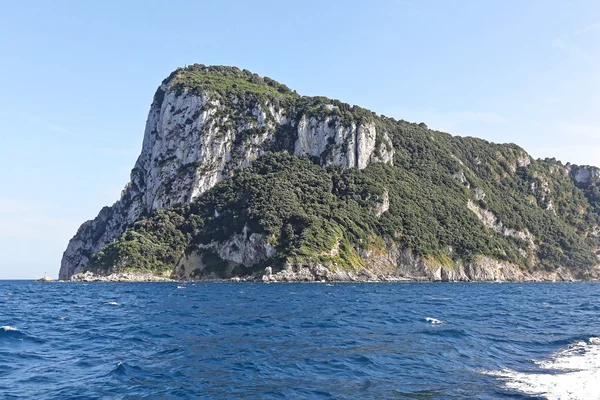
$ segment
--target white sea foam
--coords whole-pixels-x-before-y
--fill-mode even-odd
[[[117,302],[112,301],[110,302],[104,303],[108,305],[114,305],[116,306],[121,305]]]
[[[566,349],[560,350],[547,359],[534,362],[538,367],[537,371],[524,373],[506,369],[499,371],[485,372],[490,375],[496,376],[503,381],[506,388],[510,390],[514,390],[528,395],[545,397],[549,400],[566,399],[578,400],[585,399],[600,399],[600,338],[592,338],[587,341],[577,341]]]
[[[5,331],[19,331],[19,329],[11,326],[1,326],[0,329],[4,330]]]
[[[445,321],[434,318],[428,317],[427,318],[426,316],[425,321],[429,322],[433,324],[441,324],[445,323]]]
[[[177,289],[185,289],[185,286],[177,286]]]

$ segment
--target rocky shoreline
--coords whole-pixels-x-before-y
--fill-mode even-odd
[[[153,275],[150,273],[140,273],[134,272],[118,273],[107,275],[103,275],[95,274],[89,271],[85,272],[81,272],[74,275],[67,281],[76,282],[127,282],[131,283],[136,282],[176,282],[176,280]]]
[[[540,272],[531,274],[511,275],[505,276],[501,274],[492,277],[488,275],[478,276],[474,279],[465,274],[449,274],[440,267],[441,271],[433,271],[429,276],[414,276],[387,274],[375,274],[368,270],[363,269],[355,273],[344,271],[332,271],[319,264],[294,268],[290,266],[283,270],[276,273],[267,268],[264,275],[257,277],[250,276],[242,278],[236,277],[231,278],[230,281],[237,282],[255,281],[268,283],[283,282],[355,282],[359,283],[366,282],[449,282],[543,282],[581,282],[570,274]],[[599,281],[597,279],[587,281]]]
[[[361,270],[355,273],[344,271],[332,271],[322,266],[303,267],[295,269],[290,268],[274,273],[268,267],[263,275],[249,275],[241,277],[233,277],[225,279],[213,277],[207,277],[199,279],[172,279],[147,273],[128,272],[105,275],[95,274],[89,271],[75,274],[66,282],[112,282],[135,283],[162,282],[227,282],[282,283],[305,282],[323,283],[327,282],[348,283],[400,283],[423,282],[466,282],[479,283],[524,282],[599,282],[600,280],[596,278],[585,280],[576,279],[569,275],[543,273],[523,275],[518,277],[511,277],[499,279],[470,279],[462,275],[459,279],[451,279],[446,273],[438,277],[433,276],[427,277],[420,276],[412,277],[393,275],[377,275],[367,270]]]

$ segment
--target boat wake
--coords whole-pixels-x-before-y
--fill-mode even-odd
[[[600,395],[600,338],[595,337],[588,340],[577,341],[566,348],[555,353],[546,360],[536,361],[537,370],[530,372],[519,372],[507,369],[499,371],[490,371],[485,374],[495,376],[502,381],[507,389],[533,396],[541,396],[550,400],[559,399],[570,399],[574,400],[587,399],[598,399]]]

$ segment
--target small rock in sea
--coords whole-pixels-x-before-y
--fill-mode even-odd
[[[37,282],[50,282],[54,281],[54,279],[50,277],[48,277],[46,273],[45,273],[43,277],[39,279],[37,279]]]

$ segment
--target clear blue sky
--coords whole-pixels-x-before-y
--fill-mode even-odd
[[[140,150],[147,111],[157,85],[176,67],[194,63],[235,65],[278,80],[305,95],[323,95],[356,104],[389,116],[419,122],[455,134],[475,136],[498,142],[517,142],[535,157],[553,156],[574,163],[600,165],[600,3],[596,1],[537,0],[393,1],[152,1],[28,1],[2,2],[0,32],[0,279],[31,278],[58,273],[61,254],[80,223],[95,216],[101,207],[116,201]]]

